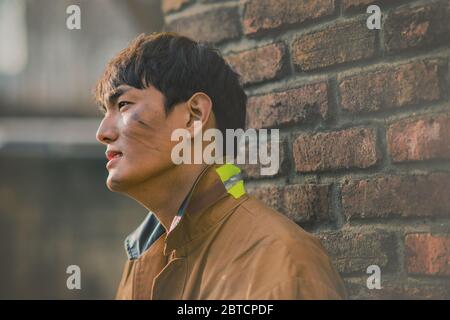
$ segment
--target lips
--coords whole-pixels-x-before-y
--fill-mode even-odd
[[[110,160],[121,157],[123,154],[119,151],[114,151],[110,150],[110,151],[105,152],[106,157],[109,161]]]

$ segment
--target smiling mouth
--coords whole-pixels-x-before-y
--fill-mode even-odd
[[[110,161],[110,160],[122,157],[124,155],[121,152],[117,151],[108,151],[104,154],[106,154],[106,158]]]

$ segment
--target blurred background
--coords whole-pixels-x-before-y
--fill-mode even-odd
[[[0,52],[0,210],[0,298],[45,298],[114,298],[126,257],[123,245],[124,237],[137,226],[148,212],[127,197],[112,193],[104,186],[107,175],[104,148],[95,141],[95,133],[101,117],[91,98],[91,89],[109,59],[141,32],[160,31],[163,23],[160,0],[135,1],[107,0],[84,1],[19,0],[0,0],[0,37],[2,45]],[[66,286],[66,267],[73,264],[81,267],[82,290],[68,290]],[[75,3],[81,7],[81,30],[69,30],[66,26],[66,7]]]

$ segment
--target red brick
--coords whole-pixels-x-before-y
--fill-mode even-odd
[[[412,7],[406,6],[393,11],[387,18],[384,25],[385,37],[385,45],[388,52],[394,52],[409,48],[420,48],[447,42],[450,40],[450,0],[443,0],[441,1],[431,1],[425,4]]]
[[[345,181],[342,187],[342,205],[343,211],[348,219],[363,218],[406,217],[422,217],[450,215],[450,199],[449,195],[450,185],[450,175],[445,173],[433,173],[425,175],[390,175],[374,178],[350,180]]]
[[[286,73],[286,49],[282,42],[265,46],[255,49],[249,50],[234,54],[229,55],[225,57],[235,71],[240,74],[243,85],[252,84],[268,80],[278,79]]]
[[[331,15],[334,11],[335,5],[335,0],[317,0],[313,1],[303,0],[250,0],[245,4],[243,16],[243,26],[245,34],[250,35],[260,33],[265,30],[276,29],[288,25],[310,21],[319,18]]]
[[[332,259],[335,266],[340,273],[348,274],[353,273],[366,273],[367,267],[371,265],[377,265],[383,270],[390,270],[395,263],[393,257],[396,251],[396,245],[394,236],[388,232],[379,230],[362,232],[345,230],[347,231],[338,231],[326,232],[317,234],[323,245]]]
[[[352,128],[344,130],[332,132],[325,132],[314,134],[303,134],[297,137],[293,145],[293,154],[295,162],[295,167],[298,172],[311,172],[355,167],[358,168],[366,168],[374,165],[381,158],[377,146],[376,130],[370,128]]]
[[[343,22],[339,22],[322,29],[313,31],[300,36],[293,41],[292,46],[292,58],[296,70],[308,71],[326,67],[359,60],[372,57],[375,55],[376,30],[369,30],[366,25],[366,20],[358,19],[354,19]]]
[[[296,88],[281,92],[277,92],[249,98],[247,109],[247,128],[264,128],[289,125],[292,124],[301,124],[314,121],[319,118],[326,119],[328,112],[328,85],[325,81],[320,83],[310,84]]]
[[[342,0],[342,6],[345,11],[347,11],[350,9],[359,8],[364,6],[366,8],[367,6],[376,2],[378,3],[378,1],[370,0]]]
[[[443,82],[442,78],[444,61],[435,59],[431,60],[422,60],[400,65],[396,67],[385,67],[366,73],[342,77],[338,79],[339,84],[340,102],[341,108],[349,112],[370,112],[407,106],[418,104],[424,102],[431,102],[440,100],[444,96]]]
[[[285,215],[297,223],[307,223],[315,221],[325,221],[329,219],[329,208],[330,186],[326,185],[304,184],[305,185],[269,186],[259,187],[249,190],[249,193],[269,206]]]
[[[162,10],[164,14],[166,14],[173,11],[177,11],[181,9],[184,5],[190,2],[192,0],[163,0],[162,3]]]
[[[450,276],[450,235],[434,235],[427,233],[406,234],[405,241],[405,261],[408,274],[434,275],[439,276]]]
[[[343,0],[342,5],[343,10],[346,12],[350,11],[359,10],[359,12],[366,12],[368,6],[374,4],[379,5],[379,6],[387,3],[392,3],[402,1],[400,0]],[[381,10],[383,7],[381,6]]]
[[[286,139],[280,138],[279,147],[279,169],[277,173],[272,175],[261,175],[261,168],[268,167],[268,165],[262,165],[261,163],[253,164],[238,164],[242,171],[244,178],[262,178],[273,177],[281,175],[286,174],[289,168],[289,161],[287,155],[287,143]],[[270,140],[267,144],[269,157],[271,154],[271,145]],[[248,154],[249,150],[248,143],[246,148],[247,154],[246,159],[248,159]]]
[[[388,150],[391,157],[394,162],[410,161],[415,160],[442,159],[450,159],[450,114],[440,114],[442,115],[430,116],[419,119],[409,119],[398,121],[389,127],[387,133]]]
[[[175,19],[166,24],[165,29],[167,31],[173,31],[192,38],[197,41],[204,42],[217,43],[226,40],[233,39],[239,37],[241,32],[240,27],[238,11],[236,7],[228,7],[224,8],[217,8],[204,12],[181,18]]]

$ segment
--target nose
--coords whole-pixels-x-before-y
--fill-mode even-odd
[[[101,143],[106,145],[118,139],[118,132],[117,127],[114,122],[114,119],[111,117],[107,117],[105,116],[101,122],[97,130],[96,135],[96,139]]]

